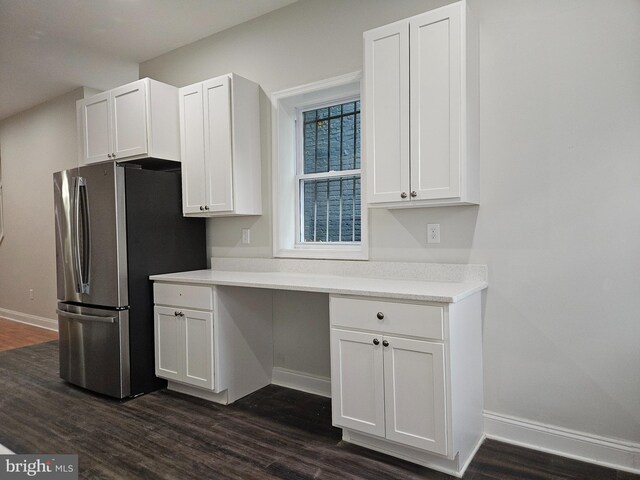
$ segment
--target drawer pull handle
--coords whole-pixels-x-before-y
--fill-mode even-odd
[[[373,344],[377,346],[378,344],[379,346],[380,341],[376,338],[373,339]]]
[[[384,347],[388,347],[389,346],[389,342],[387,340],[383,340],[383,345]]]
[[[376,316],[380,320],[384,319],[384,315],[383,312],[378,312]]]

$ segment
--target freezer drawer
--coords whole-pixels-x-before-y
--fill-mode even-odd
[[[105,310],[58,303],[60,377],[71,383],[90,390],[117,398],[123,398],[130,395],[129,334],[129,310]]]

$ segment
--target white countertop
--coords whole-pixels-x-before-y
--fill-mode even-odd
[[[454,303],[488,287],[487,281],[478,280],[455,282],[409,280],[306,273],[238,271],[210,270],[193,271],[150,276],[150,279],[156,281],[246,287],[352,295],[381,297],[399,299],[435,302]]]

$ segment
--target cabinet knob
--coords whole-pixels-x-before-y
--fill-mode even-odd
[[[383,342],[382,342],[384,347],[388,347],[389,346],[389,342],[387,340],[383,340]]]
[[[174,313],[174,317],[175,316],[183,317],[184,315],[184,313],[180,311],[175,311]]]
[[[373,344],[375,345],[379,345],[380,341],[376,338],[373,339]]]
[[[402,192],[400,196],[404,199],[407,198],[407,194],[406,192]]]
[[[415,197],[417,196],[417,192],[415,191],[411,191],[410,195],[412,196],[410,197]]]
[[[112,154],[110,152],[108,155],[109,158],[112,158]]]
[[[380,320],[384,319],[384,315],[383,312],[377,312],[377,315],[376,315],[379,320]]]
[[[204,206],[200,205],[202,206],[199,207],[200,211],[204,211]]]
[[[208,211],[209,210],[209,206],[207,205],[206,205],[203,207],[205,208],[203,209]]]

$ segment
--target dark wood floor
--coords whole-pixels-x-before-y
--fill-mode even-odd
[[[58,333],[54,331],[0,318],[0,351],[41,343],[53,340],[58,338]]]
[[[448,479],[452,477],[390,457],[342,442],[340,430],[331,427],[329,399],[271,385],[227,407],[166,391],[155,392],[126,402],[120,402],[91,394],[64,383],[58,377],[57,341],[0,352],[0,443],[17,453],[79,453],[80,478],[103,479],[292,479]],[[468,480],[550,479],[639,480],[638,476],[488,440],[482,446],[464,477]]]

